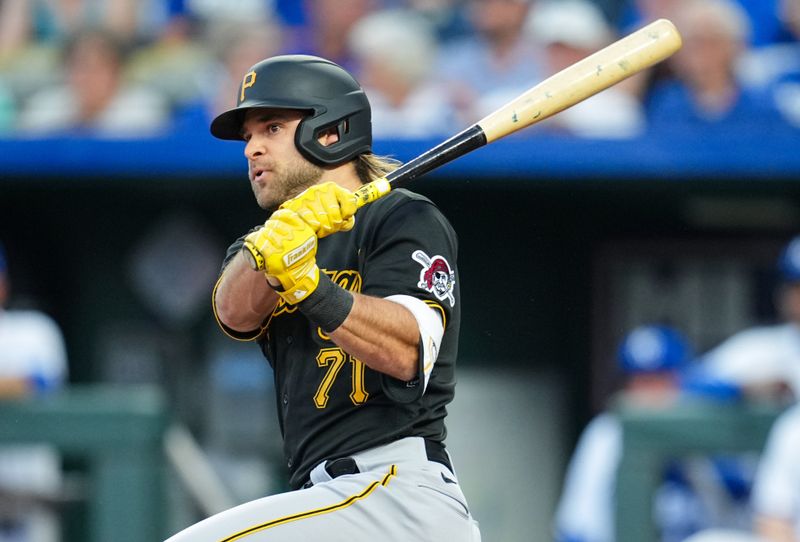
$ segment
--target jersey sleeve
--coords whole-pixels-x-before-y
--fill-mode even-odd
[[[38,360],[37,377],[34,383],[39,391],[46,391],[61,388],[67,380],[68,367],[65,343],[60,327],[52,318],[42,313],[41,318],[42,331],[39,345],[44,350],[43,355]]]
[[[703,356],[702,364],[706,373],[710,376],[742,386],[767,384],[773,382],[781,382],[792,383],[797,354],[796,333],[792,328],[785,325],[757,327],[744,330],[730,337]]]
[[[380,224],[368,229],[374,235],[365,245],[365,252],[362,256],[361,273],[363,278],[362,293],[383,298],[400,295],[410,296],[421,300],[433,310],[441,320],[445,332],[459,301],[456,261],[457,257],[457,239],[453,228],[439,210],[427,199],[409,197],[387,211]],[[384,375],[382,381],[384,390],[391,399],[400,402],[410,402],[419,398],[424,392],[425,367],[422,362],[425,358],[424,346],[421,340],[419,357],[421,361],[416,379],[406,382]]]
[[[458,303],[457,272],[456,268],[457,250],[457,239],[451,225],[433,204],[424,199],[410,199],[391,210],[373,231],[373,238],[366,244],[361,273],[363,278],[362,293],[379,297],[387,297],[393,295],[408,295],[422,300],[441,315],[446,329],[448,318]]]
[[[21,322],[25,322],[25,326],[21,327],[17,336],[21,341],[27,341],[26,351],[29,362],[21,376],[28,380],[31,387],[38,393],[47,392],[62,388],[67,379],[68,373],[68,367],[66,349],[62,331],[56,322],[48,315],[43,312],[35,311],[24,311],[19,313]]]
[[[585,429],[580,438],[568,466],[564,483],[564,488],[557,507],[555,516],[556,540],[560,541],[611,542],[614,538],[613,519],[614,485],[621,454],[622,438],[622,428],[617,418],[610,414],[604,413],[593,419]]]
[[[790,520],[797,517],[800,507],[800,445],[800,406],[795,406],[781,414],[775,422],[766,443],[763,456],[760,461],[753,489],[753,504],[757,514]]]

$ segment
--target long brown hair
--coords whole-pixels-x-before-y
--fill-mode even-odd
[[[376,155],[371,153],[363,153],[358,156],[355,161],[356,172],[360,180],[364,183],[370,182],[385,176],[399,167],[403,163],[395,159],[389,157]]]

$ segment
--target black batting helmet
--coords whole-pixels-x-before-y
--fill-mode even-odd
[[[319,57],[304,55],[283,55],[269,58],[254,65],[244,76],[239,88],[236,107],[221,114],[212,121],[210,128],[212,134],[221,139],[242,140],[241,129],[245,113],[252,108],[273,108],[302,110],[310,113],[299,123],[295,137],[295,143],[299,151],[308,159],[320,165],[337,165],[350,160],[362,153],[371,151],[372,138],[370,105],[365,93],[357,81],[339,65]],[[339,141],[327,147],[319,144],[318,137],[322,132],[332,127],[338,127]]]

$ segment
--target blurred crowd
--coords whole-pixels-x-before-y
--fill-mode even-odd
[[[206,130],[210,118],[235,103],[236,90],[246,69],[265,57],[289,52],[325,56],[352,71],[366,89],[372,103],[376,138],[436,138],[453,134],[541,80],[658,17],[673,19],[684,37],[684,48],[667,62],[632,78],[525,132],[525,137],[545,132],[604,139],[633,138],[653,129],[662,132],[710,129],[764,131],[800,128],[800,0],[238,0],[0,0],[0,137],[32,137],[74,135],[109,137],[144,137],[177,131]]]
[[[624,495],[616,491],[624,452],[624,430],[619,406],[652,414],[687,405],[714,405],[728,407],[747,404],[769,404],[777,415],[761,448],[733,454],[735,447],[729,440],[712,454],[701,453],[700,437],[695,451],[676,457],[663,452],[655,475],[659,483],[652,497],[652,520],[660,542],[800,542],[800,234],[786,242],[776,262],[774,282],[775,321],[765,322],[739,330],[706,351],[698,351],[678,325],[656,322],[637,326],[624,335],[616,353],[616,366],[623,380],[608,405],[583,428],[568,467],[553,524],[555,542],[614,542],[619,536],[616,510]],[[747,422],[736,430],[747,431]]]

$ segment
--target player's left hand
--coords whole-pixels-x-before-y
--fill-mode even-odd
[[[311,227],[294,211],[287,209],[278,209],[258,232],[260,243],[259,250],[265,257],[265,273],[278,294],[289,304],[295,304],[303,300],[316,290],[319,282],[320,271],[316,263],[317,236]],[[280,283],[280,287],[274,286],[276,282]]]
[[[356,195],[352,192],[333,182],[327,182],[311,186],[299,195],[283,203],[279,208],[294,211],[309,225],[316,234],[319,239],[340,231],[349,231],[354,225],[354,216],[358,208]]]

